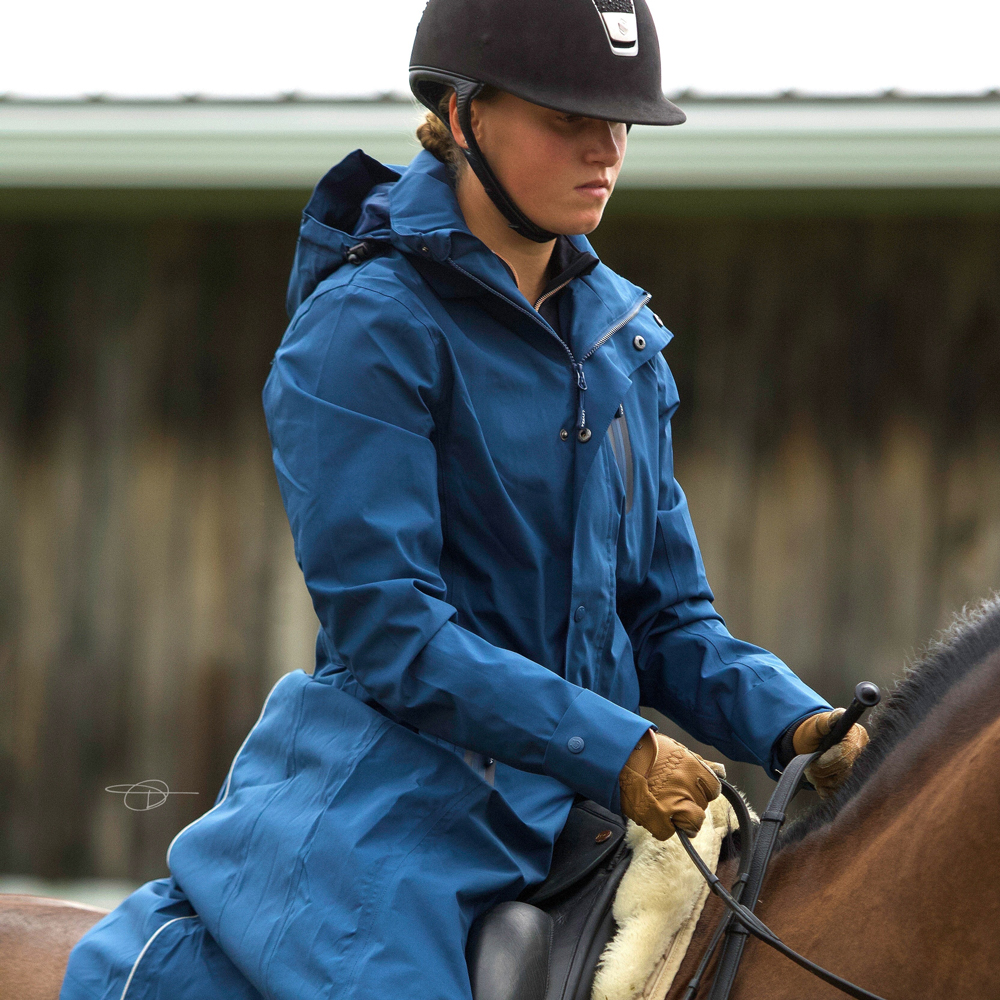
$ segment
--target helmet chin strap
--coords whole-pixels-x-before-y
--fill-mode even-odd
[[[483,84],[476,82],[456,82],[457,109],[460,127],[469,147],[463,151],[467,161],[482,184],[487,194],[505,218],[510,228],[522,236],[537,243],[544,243],[556,239],[557,235],[538,226],[523,213],[503,187],[486,160],[476,139],[471,120],[471,102],[482,89]]]

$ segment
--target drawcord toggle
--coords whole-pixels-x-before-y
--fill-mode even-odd
[[[376,239],[366,239],[348,248],[344,253],[344,260],[348,263],[358,265],[374,257],[385,255],[391,250],[391,245],[388,241]]]

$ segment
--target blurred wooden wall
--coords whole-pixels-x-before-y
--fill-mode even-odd
[[[5,389],[0,428],[0,659],[3,681],[0,727],[0,870],[56,875],[148,876],[164,871],[164,849],[175,831],[208,807],[271,682],[290,668],[310,668],[316,622],[301,585],[270,459],[259,394],[284,324],[283,289],[295,241],[295,225],[154,223],[138,225],[7,225],[0,228],[0,366]],[[198,791],[147,813],[130,812],[105,786],[159,778],[176,791]]]
[[[703,219],[648,222],[636,217],[609,219],[599,232],[617,269],[655,293],[653,306],[677,335],[666,354],[678,378],[681,397],[676,445],[678,476],[687,493],[719,608],[733,632],[775,651],[834,704],[846,704],[858,679],[889,683],[965,602],[981,599],[1000,585],[1000,216],[873,218]],[[737,778],[761,799],[769,784],[758,769],[736,768]]]
[[[287,669],[311,669],[316,623],[296,566],[270,460],[259,393],[284,326],[284,287],[294,247],[295,221],[0,221],[0,872],[149,878],[165,873],[164,852],[173,833],[209,806],[271,683]],[[675,442],[678,476],[687,492],[719,606],[734,632],[775,650],[830,699],[842,700],[862,676],[886,682],[959,606],[1000,584],[1000,216],[809,218],[677,218],[610,215],[592,240],[606,262],[654,293],[653,306],[677,335],[667,354],[682,391]],[[194,792],[147,813],[129,812],[105,785],[163,779],[176,791]],[[759,794],[763,784],[740,771]]]

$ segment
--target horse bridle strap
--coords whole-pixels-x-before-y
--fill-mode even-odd
[[[713,892],[722,900],[726,910],[684,995],[684,1000],[694,1000],[710,959],[724,934],[725,941],[709,1000],[729,1000],[748,935],[753,935],[819,978],[857,1000],[882,1000],[882,998],[822,968],[784,944],[753,912],[790,802],[800,787],[806,768],[842,738],[868,707],[878,702],[880,695],[876,686],[863,682],[856,690],[855,700],[816,753],[799,755],[786,767],[761,818],[759,832],[754,836],[748,810],[738,791],[723,780],[723,793],[736,810],[741,836],[740,865],[732,893],[728,892],[702,859],[686,834],[678,830],[676,835]]]
[[[693,997],[708,960],[723,933],[728,933],[730,942],[738,941],[741,946],[732,966],[733,972],[730,978],[721,960],[710,1000],[715,1000],[716,992],[723,998],[729,997],[747,934],[751,934],[819,978],[857,1000],[884,1000],[880,997],[830,972],[801,955],[782,942],[752,911],[726,890],[695,849],[686,834],[679,830],[677,834],[682,845],[714,893],[721,899],[728,911],[716,931],[703,959],[696,978],[689,986],[686,998]],[[813,755],[803,755],[804,766],[811,762]],[[743,930],[731,926],[735,921]]]
[[[754,828],[747,805],[739,791],[722,779],[722,794],[732,805],[737,815],[740,834],[740,859],[736,877],[734,881],[731,894],[734,899],[740,900],[749,878],[749,867],[753,852]],[[727,909],[719,923],[684,994],[683,1000],[694,1000],[707,967],[723,935],[729,931],[733,918],[733,913]],[[686,846],[693,850],[686,835],[679,838],[683,844],[687,841]],[[695,863],[701,871],[700,855]],[[708,880],[710,888],[712,883]]]

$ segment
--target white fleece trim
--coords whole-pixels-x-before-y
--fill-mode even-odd
[[[656,840],[648,831],[628,821],[627,840],[633,851],[632,860],[614,899],[613,914],[618,930],[603,952],[593,986],[591,1000],[664,1000],[686,952],[709,892],[707,885],[675,836],[666,842]],[[709,804],[706,821],[692,843],[711,869],[715,870],[724,837],[736,824],[735,814],[727,801],[721,796]]]

